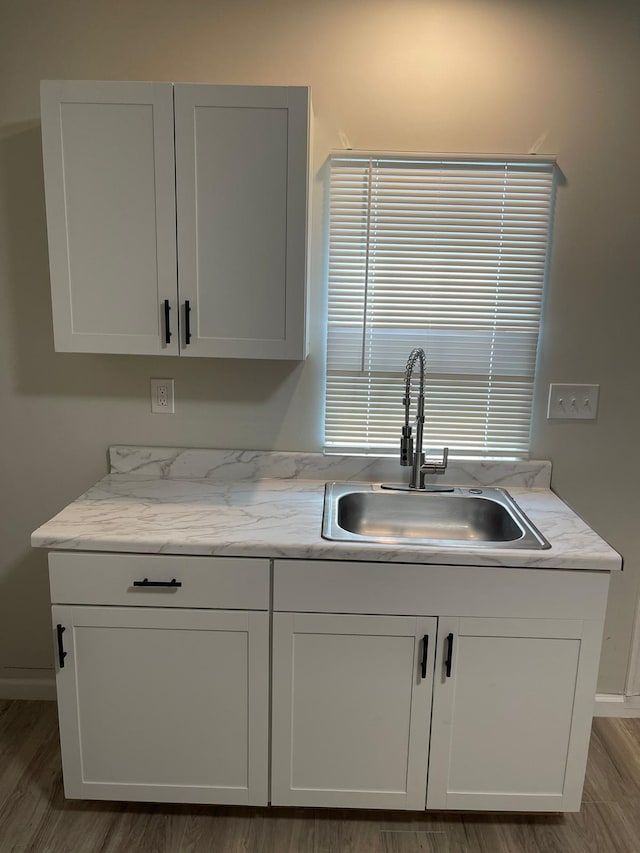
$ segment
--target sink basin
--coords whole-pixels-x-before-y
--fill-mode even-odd
[[[550,545],[531,523],[505,490],[492,488],[472,489],[456,488],[449,492],[390,491],[373,484],[327,483],[325,490],[324,518],[322,534],[324,538],[340,541],[409,544],[481,548],[547,549]]]

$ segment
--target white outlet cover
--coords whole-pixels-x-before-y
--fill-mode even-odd
[[[174,402],[174,380],[170,378],[165,379],[157,378],[152,378],[150,383],[151,393],[151,409],[152,413],[175,413]]]
[[[595,419],[597,414],[599,391],[599,385],[577,384],[564,384],[554,383],[549,386],[548,410],[547,419],[591,420]]]

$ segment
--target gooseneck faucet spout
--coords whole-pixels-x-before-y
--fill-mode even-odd
[[[442,460],[434,463],[427,463],[423,447],[426,356],[423,348],[413,348],[406,363],[404,382],[405,386],[403,401],[405,412],[405,421],[402,429],[400,466],[412,467],[409,489],[425,490],[425,474],[430,473],[445,473],[448,461],[448,448],[444,448]],[[416,412],[415,427],[415,447],[410,418],[411,392],[412,379],[417,361],[419,365],[419,383]]]
[[[424,386],[426,357],[423,348],[413,348],[406,363],[404,380],[405,386],[403,401],[405,412],[405,419],[402,431],[401,448],[401,466],[412,467],[410,487],[415,489],[419,480],[419,470],[423,441],[424,417]],[[420,364],[419,382],[415,428],[416,432],[414,453],[414,440],[410,423],[411,385],[416,362]]]

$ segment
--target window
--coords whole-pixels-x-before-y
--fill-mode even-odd
[[[402,403],[404,366],[412,348],[422,346],[427,358],[425,425],[425,447],[436,449],[447,445],[456,456],[524,458],[528,455],[534,375],[553,206],[555,161],[543,158],[464,158],[372,155],[349,152],[331,157],[327,376],[325,426],[325,445],[328,452],[396,453],[404,414]]]

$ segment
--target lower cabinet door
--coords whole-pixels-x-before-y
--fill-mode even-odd
[[[589,621],[506,618],[439,618],[435,672],[427,808],[538,811],[579,811],[590,733],[602,626]]]
[[[267,612],[105,607],[53,606],[53,624],[56,643],[57,686],[65,791],[70,798],[263,805],[268,801],[268,694],[269,620]]]
[[[287,805],[404,809],[424,809],[425,802],[436,619],[429,618],[353,615],[275,613],[273,619],[272,753],[272,804]]]

